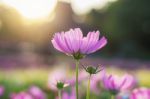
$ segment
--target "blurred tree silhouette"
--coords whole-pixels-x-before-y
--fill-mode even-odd
[[[1,35],[0,39],[3,40],[1,39],[6,39],[6,36],[10,35],[8,36],[12,37],[8,39],[10,39],[14,37],[16,39],[17,38],[16,35],[17,37],[16,33],[20,32],[18,28],[22,28],[21,19],[21,18],[17,12],[18,11],[12,10],[9,8],[4,6],[0,6],[0,19],[2,23],[2,28],[0,30],[0,35]]]
[[[32,43],[40,48],[50,49],[46,46],[49,44],[50,37],[52,37],[52,34],[59,31],[64,30],[68,30],[69,28],[80,27],[83,29],[84,33],[88,33],[85,31],[88,31],[94,29],[98,29],[107,36],[107,37],[109,41],[108,45],[104,51],[100,53],[103,53],[108,54],[109,58],[111,56],[124,57],[141,58],[150,59],[150,51],[149,53],[150,48],[149,43],[150,45],[150,38],[149,40],[150,32],[149,28],[150,26],[150,10],[149,12],[150,6],[150,0],[119,0],[116,2],[111,3],[104,8],[99,10],[94,10],[92,11],[88,14],[82,17],[82,16],[75,15],[72,10],[70,4],[66,3],[59,2],[55,11],[56,13],[55,19],[51,22],[36,23],[28,25],[24,24],[22,17],[20,16],[18,12],[11,8],[3,6],[0,6],[0,41],[7,41],[12,44],[12,41],[17,42],[27,42]],[[35,36],[36,34],[36,39],[34,38]]]
[[[119,53],[117,54],[118,56],[129,57],[133,56],[131,57],[149,58],[150,54],[149,52],[150,48],[149,43],[150,45],[150,38],[149,40],[150,34],[150,10],[149,12],[150,6],[150,0],[118,0],[118,1],[111,4],[104,9],[96,11],[94,10],[88,15],[87,22],[91,23],[95,26],[99,26],[100,30],[105,33],[106,33],[110,41],[109,42],[109,46],[108,50],[113,54],[114,53]]]

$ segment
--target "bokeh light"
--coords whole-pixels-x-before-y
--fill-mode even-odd
[[[9,6],[14,8],[18,11],[19,11],[20,14],[26,18],[31,19],[36,19],[48,17],[53,11],[57,3],[57,0],[4,0],[1,2]]]
[[[93,9],[101,9],[105,7],[105,6],[111,2],[114,2],[118,0],[71,0],[72,7],[75,13],[80,14],[84,14],[88,13]]]

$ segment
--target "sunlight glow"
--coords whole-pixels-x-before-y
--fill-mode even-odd
[[[101,9],[105,7],[108,3],[118,1],[116,0],[71,0],[71,4],[73,9],[76,14],[85,14],[89,12],[93,9]]]
[[[56,6],[57,2],[57,0],[3,0],[2,2],[7,5],[14,8],[23,16],[28,19],[39,19],[47,17],[51,14]]]
[[[2,21],[0,19],[0,31],[2,27]]]

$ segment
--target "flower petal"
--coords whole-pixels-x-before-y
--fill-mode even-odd
[[[58,36],[57,32],[54,36],[54,37],[51,41],[54,47],[55,48],[61,52],[64,52],[65,54],[65,52],[62,47],[61,47],[59,42],[57,38],[57,34]]]
[[[93,53],[94,52],[100,49],[106,45],[107,43],[107,39],[104,37],[103,37],[96,43],[98,44],[94,44],[96,45],[92,47],[88,50],[87,54]]]
[[[69,49],[65,41],[64,36],[64,32],[60,33],[55,34],[54,39],[52,41],[54,47],[58,50],[64,53],[72,54],[70,53],[73,52]]]

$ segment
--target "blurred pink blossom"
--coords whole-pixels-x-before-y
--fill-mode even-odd
[[[11,94],[10,99],[34,99],[31,95],[25,92],[21,92],[19,93],[13,93]]]
[[[46,97],[44,93],[40,88],[36,86],[32,86],[29,90],[29,92],[34,98],[35,99],[46,99]]]
[[[130,95],[130,92],[123,92],[119,93],[116,97],[116,99],[129,99]]]
[[[1,97],[4,93],[5,88],[2,86],[0,86],[0,95]]]
[[[51,90],[56,91],[58,90],[57,85],[57,84],[61,82],[64,83],[64,87],[66,87],[70,84],[67,82],[66,81],[66,77],[67,75],[65,70],[61,69],[56,69],[58,70],[55,70],[49,74],[48,82],[48,86]]]
[[[71,92],[63,92],[62,95],[62,99],[76,99],[75,89],[74,91],[72,88]],[[58,98],[59,97],[55,98],[58,99]]]
[[[102,37],[99,41],[99,35],[100,35],[99,31],[97,31],[89,32],[86,37],[83,37],[83,34],[80,28],[76,28],[74,29],[70,29],[70,30],[66,32],[56,33],[55,34],[52,40],[52,43],[55,48],[59,51],[64,53],[68,55],[73,55],[73,57],[76,54],[80,55],[78,54],[84,55],[92,53],[100,49],[106,45],[107,43],[107,41],[105,37]]]
[[[93,75],[91,78],[91,83],[90,87],[91,91],[92,91],[97,94],[101,93],[100,92],[100,88],[99,90],[100,85],[99,87],[100,84],[102,80],[103,76],[104,78],[105,71],[103,70],[101,71],[97,74]]]
[[[128,74],[123,75],[122,77],[120,77],[116,75],[108,75],[110,76],[105,75],[103,79],[103,83],[105,88],[110,91],[113,92],[118,93],[120,91],[125,91],[130,89],[134,87],[135,83],[135,81],[134,77]]]
[[[75,91],[72,91],[70,94],[65,92],[62,94],[62,99],[76,99]]]
[[[134,89],[130,96],[130,99],[150,99],[150,89],[145,88],[141,87],[143,88]]]
[[[78,80],[79,79],[78,81],[79,85],[82,81],[87,80],[88,76],[88,74],[83,70],[79,72],[79,76]],[[70,85],[73,86],[75,85],[76,80],[75,76],[70,79],[66,81],[69,82]]]

